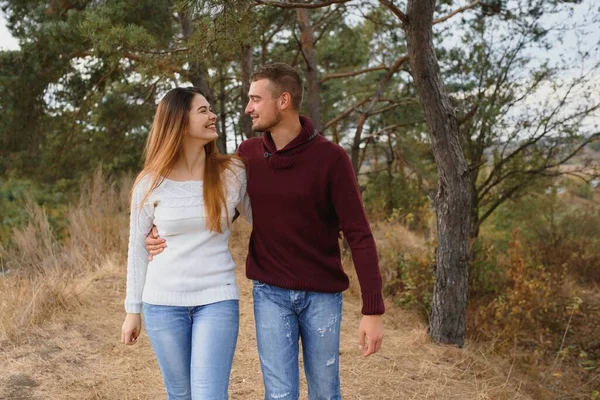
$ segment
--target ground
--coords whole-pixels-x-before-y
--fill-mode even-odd
[[[120,257],[108,261],[78,283],[81,304],[74,304],[70,310],[57,315],[41,326],[23,334],[20,342],[0,342],[0,399],[62,400],[67,399],[95,400],[100,399],[166,399],[161,376],[147,337],[144,332],[135,346],[127,346],[120,344],[120,328],[124,317],[123,302],[125,286],[125,268]],[[416,314],[387,304],[388,311],[384,317],[385,331],[384,344],[379,353],[367,358],[361,357],[358,349],[357,330],[360,318],[360,297],[354,281],[350,291],[345,291],[340,356],[343,399],[536,399],[535,387],[515,375],[513,368],[506,361],[486,355],[477,344],[470,343],[463,349],[433,344],[428,338],[425,326]],[[240,227],[232,235],[231,248],[238,267],[237,277],[241,292],[240,309],[240,333],[230,383],[230,399],[260,399],[264,396],[256,347],[250,282],[245,278],[243,267],[248,231]],[[303,377],[301,399],[307,399],[305,381]],[[350,270],[351,280],[356,280]]]

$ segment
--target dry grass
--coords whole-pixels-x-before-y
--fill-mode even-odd
[[[411,231],[404,226],[398,223],[393,223],[377,221],[372,224],[372,227],[379,250],[384,249],[391,249],[395,251],[411,255],[417,255],[431,251],[424,238]]]
[[[127,230],[126,215],[128,190],[118,190],[130,186],[130,179],[123,178],[119,185],[107,182],[99,169],[91,181],[83,187],[79,202],[71,210],[68,215],[69,222],[66,242],[62,242],[57,239],[51,227],[44,209],[34,204],[28,204],[27,209],[29,222],[24,228],[13,231],[12,244],[8,250],[0,246],[0,262],[4,271],[9,271],[8,275],[0,281],[0,341],[19,342],[26,339],[26,333],[33,327],[41,324],[57,312],[68,310],[80,302],[80,293],[77,289],[78,282],[108,259],[122,258],[125,253]]]
[[[0,343],[0,399],[84,399],[150,399],[165,398],[161,375],[144,331],[135,346],[124,346],[119,343],[120,328],[124,315],[122,304],[125,290],[126,193],[98,184],[82,196],[80,204],[71,215],[70,239],[62,245],[55,241],[44,224],[41,211],[31,226],[22,231],[23,239],[12,253],[4,256],[11,268],[24,268],[23,273],[2,278],[1,309],[3,339]],[[488,355],[474,344],[462,349],[431,344],[423,325],[416,314],[389,306],[385,317],[386,335],[381,352],[366,359],[358,356],[357,329],[360,318],[360,302],[354,272],[349,267],[353,287],[345,293],[341,348],[340,352],[343,399],[522,399],[543,398],[542,394],[524,389],[528,386],[505,361]],[[231,377],[230,394],[232,399],[263,399],[262,383],[256,347],[250,282],[245,278],[243,267],[250,228],[238,222],[232,235],[230,247],[238,267],[237,277],[241,292],[240,313],[240,333]],[[403,246],[406,251],[424,251],[426,245],[417,237],[399,227],[393,234],[378,236],[381,245]],[[303,384],[301,398],[306,399],[306,388]]]

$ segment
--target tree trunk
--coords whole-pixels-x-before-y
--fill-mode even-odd
[[[340,142],[340,140],[338,128],[338,123],[336,122],[332,127],[332,136],[334,143],[339,144]]]
[[[194,86],[200,89],[211,106],[215,107],[217,99],[208,82],[208,74],[205,68],[196,60],[192,59],[189,63],[189,74],[190,80]],[[190,13],[182,13],[179,17],[183,37],[187,41],[191,36],[193,32],[193,21]],[[222,155],[227,153],[225,142],[226,144],[226,132],[219,132],[219,137],[217,140],[217,146]]]
[[[388,139],[387,143],[390,151],[390,156],[387,160],[387,175],[388,173],[387,180],[388,189],[387,196],[387,203],[386,205],[388,210],[392,210],[393,206],[392,199],[393,173],[393,166],[395,159],[395,154],[392,143],[391,135],[388,135]]]
[[[462,348],[464,343],[466,320],[467,290],[469,256],[470,210],[471,196],[469,188],[469,178],[467,166],[459,140],[457,119],[441,80],[439,66],[433,49],[432,32],[432,23],[436,0],[409,0],[407,7],[407,20],[406,28],[408,49],[412,74],[421,99],[432,143],[432,149],[438,169],[439,181],[435,203],[438,231],[438,245],[436,252],[435,282],[430,321],[430,335],[435,342],[455,344]]]
[[[315,39],[314,30],[310,23],[308,10],[304,8],[296,8],[297,16],[297,21],[300,28],[301,34],[300,44],[302,53],[305,61],[307,74],[307,105],[309,116],[313,123],[316,130],[322,133],[323,127],[321,117],[320,94],[320,82],[318,76],[316,53],[314,46]]]
[[[245,44],[241,46],[241,75],[242,85],[241,102],[244,108],[245,108],[250,86],[250,79],[253,69],[253,49],[251,45]],[[252,123],[251,118],[242,111],[242,114],[240,118],[240,123],[243,133],[246,138],[251,138],[256,135],[252,128]]]
[[[352,165],[356,175],[360,174],[359,173],[359,159],[360,145],[362,141],[362,131],[368,115],[366,112],[363,112],[359,118],[353,141],[351,148],[351,156],[350,154]]]
[[[220,81],[219,88],[219,119],[221,126],[220,132],[219,136],[217,140],[217,145],[221,154],[226,154],[226,119],[227,117],[226,108],[225,78],[222,64],[219,68],[219,77]],[[222,147],[225,151],[221,151]]]
[[[470,213],[471,217],[470,222],[470,242],[472,243],[478,238],[480,226],[479,213],[479,208],[478,193],[475,179],[477,179],[477,171],[474,172],[475,176],[472,176],[470,182],[470,190],[471,202]]]
[[[195,62],[190,63],[190,79],[193,85],[201,90],[209,104],[213,107],[217,106],[216,105],[217,99],[209,85],[206,78],[204,77],[205,73],[201,65]],[[218,149],[221,154],[227,154],[226,144],[226,131],[222,131],[219,129],[217,141],[217,145]]]
[[[261,65],[265,65],[266,63],[266,58],[268,50],[267,48],[268,44],[265,40],[261,44]]]

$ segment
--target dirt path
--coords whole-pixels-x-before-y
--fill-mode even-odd
[[[136,346],[124,346],[119,343],[120,328],[124,314],[122,305],[125,281],[124,265],[108,262],[81,284],[83,304],[29,333],[27,343],[16,345],[3,344],[0,350],[0,399],[31,399],[35,400],[56,399],[166,399],[159,370],[147,338],[144,333]],[[524,384],[510,373],[510,365],[506,365],[500,360],[487,359],[472,346],[462,350],[429,343],[424,327],[413,314],[390,307],[385,319],[386,334],[382,351],[366,359],[359,357],[356,333],[360,316],[360,299],[356,293],[347,290],[344,299],[341,357],[343,399],[532,399],[524,393]],[[243,230],[232,236],[232,251],[238,266],[238,282],[241,292],[240,334],[232,371],[230,390],[230,399],[262,399],[263,391],[256,348],[250,283],[245,277],[242,269],[247,232]],[[303,379],[301,399],[306,399],[305,381]]]

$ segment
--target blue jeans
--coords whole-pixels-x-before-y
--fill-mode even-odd
[[[147,333],[159,363],[168,395],[168,400],[189,400],[228,399],[228,389],[230,373],[239,329],[239,302],[234,299],[201,306],[185,307],[155,305],[144,303],[143,308],[144,321]]]
[[[308,400],[341,400],[339,371],[340,326],[342,315],[342,294],[290,290],[254,281],[253,290],[255,319],[259,355],[265,388],[265,399],[295,400],[299,399],[299,366],[298,362],[299,348],[299,338],[302,342],[304,366],[308,385]]]

